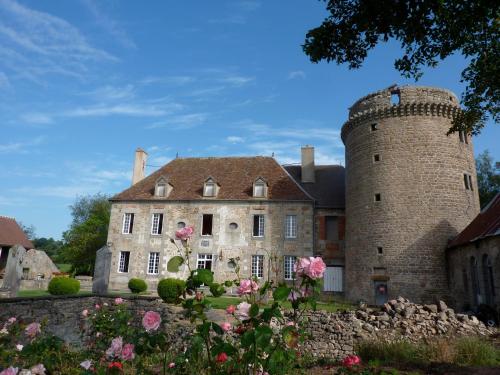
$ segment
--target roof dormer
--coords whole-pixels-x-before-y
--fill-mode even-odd
[[[212,177],[210,177],[205,180],[203,188],[203,197],[212,198],[216,197],[218,193],[219,189],[219,185],[216,182]]]
[[[161,176],[161,177],[157,179],[155,185],[154,196],[160,198],[167,198],[173,189],[173,186],[168,182],[168,178],[163,176]]]
[[[253,187],[253,197],[256,198],[266,198],[267,196],[268,191],[268,187],[267,183],[262,177],[258,177],[254,182]]]

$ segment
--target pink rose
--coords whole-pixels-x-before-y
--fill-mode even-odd
[[[32,375],[45,375],[46,371],[46,370],[43,364],[38,364],[34,366],[30,369]]]
[[[18,368],[10,367],[0,372],[0,375],[17,375],[18,373]]]
[[[24,347],[22,344],[17,344],[16,346],[16,350],[18,351],[22,351]]]
[[[25,328],[25,332],[28,337],[33,338],[38,334],[41,333],[41,327],[39,323],[34,322],[30,324]]]
[[[223,363],[227,361],[228,357],[226,353],[222,352],[223,353],[219,353],[216,357],[216,362],[221,363]]]
[[[101,332],[97,332],[96,335],[96,337],[100,337],[102,335]]]
[[[233,305],[229,305],[226,309],[226,312],[229,314],[234,314],[234,313],[236,309],[237,308]]]
[[[86,360],[82,362],[81,361],[80,366],[83,368],[87,370],[89,370],[90,369],[92,365],[92,361],[88,360]]]
[[[358,365],[361,363],[361,360],[359,356],[354,355],[350,355],[350,356],[345,357],[343,361],[342,360],[342,365],[349,368],[353,366]]]
[[[288,300],[292,302],[295,301],[301,297],[301,296],[297,291],[293,290],[291,290],[287,298]]]
[[[98,304],[95,304],[95,309],[98,310],[102,307]]]
[[[168,364],[168,368],[174,368],[175,366],[175,364],[176,363],[172,362]]]
[[[175,233],[177,239],[185,241],[189,239],[193,235],[194,231],[194,228],[191,226],[187,227],[185,227],[178,230]]]
[[[299,258],[299,259],[295,266],[295,270],[298,276],[307,276],[312,279],[322,278],[325,270],[326,266],[321,257],[309,257],[307,258]]]
[[[252,305],[246,302],[241,302],[241,303],[237,305],[237,309],[235,312],[235,317],[242,321],[249,319],[249,311]]]
[[[9,325],[10,325],[16,322],[18,320],[14,317],[10,317],[12,318],[9,318],[7,322],[8,324]]]
[[[159,313],[152,311],[147,311],[144,315],[144,316],[142,320],[142,324],[146,331],[151,332],[149,331],[154,331],[158,329],[160,325],[161,321],[161,317]]]
[[[106,355],[111,358],[120,356],[122,352],[123,344],[123,340],[121,336],[120,336],[113,339],[110,346],[106,351]]]
[[[117,297],[116,299],[115,297],[114,303],[117,305],[119,305],[123,303],[123,299],[119,297]]]
[[[228,331],[231,329],[231,324],[228,322],[224,322],[220,324],[220,326],[222,329],[222,330],[227,332]]]
[[[124,345],[122,350],[121,357],[121,358],[126,361],[135,359],[134,346],[134,345],[129,343]]]
[[[250,294],[253,292],[257,291],[259,289],[259,285],[254,281],[249,279],[244,279],[246,280],[241,280],[240,285],[237,290],[238,295]]]
[[[87,317],[88,315],[88,310],[86,309],[82,311],[82,316]]]

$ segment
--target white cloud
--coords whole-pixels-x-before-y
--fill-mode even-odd
[[[27,113],[20,115],[20,119],[24,122],[32,124],[49,124],[53,123],[53,120],[51,116],[47,114],[35,112],[31,112],[33,113]]]
[[[119,104],[115,105],[82,107],[67,111],[62,113],[62,116],[69,117],[102,117],[115,115],[130,116],[158,117],[167,115],[181,108],[175,102],[168,105],[160,105],[138,104],[130,103],[128,104]]]
[[[147,77],[139,81],[140,84],[148,85],[151,84],[167,84],[176,85],[180,86],[197,81],[195,77],[189,76],[180,75],[178,76],[167,76],[163,77],[153,76]]]
[[[32,147],[39,145],[44,142],[45,138],[46,137],[40,136],[30,140],[19,142],[13,142],[4,144],[0,144],[0,153],[20,153],[24,154],[32,152]]]
[[[289,80],[298,79],[305,79],[306,77],[306,76],[305,72],[301,70],[296,70],[298,71],[292,71],[288,74],[288,78]]]
[[[168,157],[164,156],[158,156],[150,159],[151,164],[155,166],[155,167],[159,167],[164,165],[171,161],[172,159]]]
[[[167,127],[175,129],[187,129],[195,127],[205,123],[209,115],[206,113],[193,113],[189,114],[185,114],[173,116],[145,127],[147,129],[152,129],[165,128]]]
[[[0,196],[0,206],[14,206],[16,207],[20,206],[24,206],[27,204],[27,200],[22,198],[14,197],[9,197],[1,195]]]
[[[251,77],[239,76],[235,75],[233,76],[228,76],[220,79],[221,82],[230,84],[236,86],[242,86],[255,80],[255,77]]]
[[[0,89],[10,87],[10,83],[9,79],[5,73],[1,72],[0,73]]]
[[[135,89],[133,85],[129,84],[122,87],[119,87],[108,85],[101,87],[94,90],[83,94],[88,95],[93,97],[97,100],[103,101],[124,100],[131,99],[135,97]]]
[[[235,136],[229,136],[225,139],[230,143],[235,144],[244,142],[244,138],[243,137]]]

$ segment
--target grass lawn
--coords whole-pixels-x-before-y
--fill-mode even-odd
[[[37,297],[50,296],[49,292],[45,290],[22,290],[18,292],[17,297]],[[88,291],[82,291],[78,292],[78,295],[92,295],[92,293]]]

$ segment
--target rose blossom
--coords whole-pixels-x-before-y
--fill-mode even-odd
[[[124,345],[122,350],[121,357],[121,358],[126,361],[135,359],[134,346],[134,345],[129,343]]]
[[[176,363],[172,362],[168,364],[168,368],[174,368],[175,366],[175,364]]]
[[[97,332],[96,335],[96,337],[99,337],[103,334],[101,332]]]
[[[82,316],[87,317],[88,315],[88,310],[86,309],[85,308],[82,312]]]
[[[10,367],[0,372],[0,375],[17,375],[18,373],[18,368]]]
[[[295,265],[295,270],[298,276],[307,276],[312,279],[317,279],[322,277],[325,270],[326,266],[321,257],[310,257],[306,258],[299,258],[298,262]]]
[[[108,306],[108,303],[104,302],[106,303],[103,303],[103,306]]]
[[[246,302],[241,302],[241,303],[237,305],[237,309],[235,312],[235,316],[240,320],[245,320],[249,319],[249,311],[251,306],[252,305]]]
[[[216,357],[216,362],[221,363],[223,363],[227,361],[228,357],[226,353],[222,352],[223,353],[219,353]]]
[[[234,313],[236,309],[237,308],[233,305],[229,305],[226,309],[226,312],[229,314],[234,314]]]
[[[253,292],[257,291],[259,289],[259,285],[254,281],[249,279],[245,279],[240,282],[240,286],[237,288],[237,292],[239,295],[250,294]]]
[[[9,325],[10,325],[16,322],[17,321],[16,317],[12,317],[10,318],[9,318],[7,322],[8,324]]]
[[[117,305],[119,305],[123,303],[123,299],[119,297],[117,297],[116,299],[115,297],[114,303]]]
[[[95,304],[95,309],[98,310],[102,307],[98,304]]]
[[[185,227],[178,230],[175,233],[177,239],[184,241],[188,240],[192,235],[194,232],[194,228],[191,226],[187,227]]]
[[[159,327],[161,322],[161,318],[159,313],[152,311],[147,311],[144,316],[142,320],[142,324],[146,331],[148,331],[148,332],[157,330]]]
[[[123,346],[123,340],[121,336],[120,336],[113,339],[110,346],[106,351],[106,355],[109,357],[113,357],[120,356]]]
[[[16,346],[16,350],[21,351],[23,350],[24,346],[21,344],[17,344]]]
[[[38,364],[34,366],[30,369],[32,375],[45,375],[46,371],[46,370],[43,364]]]
[[[108,365],[108,369],[118,368],[120,370],[124,369],[123,368],[123,366],[121,362],[113,362]]]
[[[39,323],[33,322],[26,327],[25,330],[26,335],[32,338],[34,338],[37,334],[41,333],[41,327]]]
[[[92,361],[90,360],[86,360],[82,362],[81,361],[80,366],[83,368],[87,370],[89,370],[90,369],[92,365]]]
[[[342,362],[343,366],[347,367],[351,367],[360,364],[361,360],[359,356],[354,355],[350,355],[350,356],[345,357],[343,361]]]
[[[231,324],[228,322],[224,322],[220,324],[220,326],[222,329],[222,330],[227,332],[228,331],[231,329]]]
[[[6,329],[8,328],[3,327],[0,331],[1,336],[2,335],[5,335],[9,333],[10,332]]]

